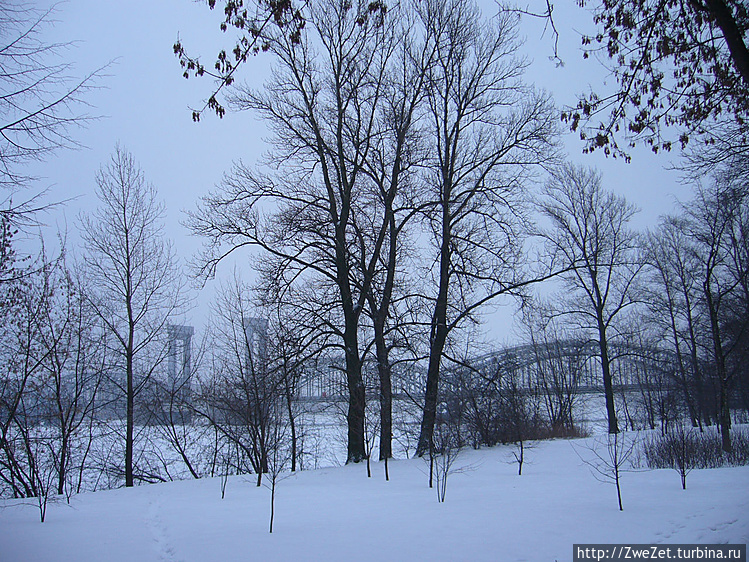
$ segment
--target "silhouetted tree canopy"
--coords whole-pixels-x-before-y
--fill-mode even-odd
[[[653,151],[670,150],[676,142],[683,148],[696,136],[709,147],[720,141],[720,131],[730,130],[734,138],[729,147],[736,150],[746,149],[748,132],[746,120],[749,107],[749,51],[746,46],[749,29],[749,6],[742,0],[600,0],[593,12],[598,31],[596,36],[583,36],[584,57],[596,56],[615,78],[616,87],[611,93],[596,89],[580,97],[576,106],[566,110],[561,117],[573,131],[579,131],[586,153],[601,149],[608,155],[629,159],[628,150],[640,143],[648,144]],[[579,0],[581,6],[591,4],[585,0]]]
[[[79,79],[72,75],[72,64],[60,60],[61,53],[71,45],[64,43],[52,43],[44,39],[44,32],[51,25],[54,8],[43,10],[21,1],[11,0],[0,3],[0,186],[12,190],[26,186],[32,178],[25,167],[31,162],[42,159],[59,148],[80,146],[71,133],[76,127],[84,125],[90,117],[80,111],[86,105],[82,94],[92,86],[99,70]],[[7,215],[34,210],[27,205],[18,205],[2,212]]]
[[[233,30],[239,31],[236,41],[230,51],[222,49],[217,55],[212,68],[206,68],[199,57],[190,57],[179,39],[175,42],[173,49],[183,69],[183,77],[187,79],[192,76],[208,76],[215,81],[215,88],[201,109],[192,110],[193,121],[199,121],[204,109],[210,109],[222,118],[226,111],[219,99],[219,95],[224,88],[234,83],[236,70],[251,56],[269,50],[273,37],[280,33],[285,34],[292,44],[299,44],[306,21],[304,10],[309,0],[220,0],[205,0],[212,11],[218,5],[223,7],[225,17],[219,26],[222,32]],[[382,19],[388,10],[383,0],[371,0],[367,6],[368,10],[359,16],[359,25],[363,26],[370,17]]]

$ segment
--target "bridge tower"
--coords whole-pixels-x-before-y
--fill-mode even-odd
[[[266,368],[268,358],[267,354],[268,334],[268,320],[263,318],[248,317],[244,317],[243,320],[246,342],[247,362],[247,368],[254,370],[261,371]]]
[[[184,392],[189,391],[190,381],[192,372],[191,367],[191,340],[195,330],[192,326],[180,325],[167,325],[168,343],[168,374],[170,387]]]

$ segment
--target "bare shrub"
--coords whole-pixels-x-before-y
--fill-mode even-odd
[[[436,424],[433,439],[433,445],[430,451],[430,468],[433,472],[436,482],[436,489],[438,502],[443,503],[445,500],[448,476],[456,472],[454,465],[460,451],[458,431],[454,425],[443,421]]]
[[[653,436],[643,441],[642,450],[648,468],[671,468],[681,472],[678,464],[688,462],[691,466],[687,472],[692,469],[715,468],[726,466],[736,466],[749,465],[749,432],[744,428],[737,428],[732,435],[732,451],[726,454],[722,449],[722,442],[719,434],[713,431],[701,433],[691,430],[688,437],[681,435],[678,430],[664,435]],[[683,458],[688,455],[688,459]]]
[[[682,485],[682,489],[686,490],[686,478],[688,474],[696,465],[699,451],[699,439],[693,429],[686,428],[680,424],[675,430],[661,437],[663,452],[666,456],[668,465],[679,473]]]

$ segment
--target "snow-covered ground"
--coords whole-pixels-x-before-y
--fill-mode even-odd
[[[687,491],[681,489],[678,473],[671,470],[625,472],[622,478],[624,512],[618,511],[615,486],[597,481],[579,457],[589,455],[590,440],[540,442],[527,453],[529,463],[518,477],[516,465],[510,464],[511,446],[462,452],[456,464],[467,469],[449,477],[446,502],[439,504],[434,490],[427,487],[427,465],[420,459],[391,461],[389,483],[384,480],[382,463],[373,464],[373,478],[367,479],[364,465],[305,471],[287,478],[278,484],[274,534],[268,534],[269,489],[255,487],[253,477],[231,477],[222,501],[219,479],[184,481],[84,494],[49,505],[46,523],[40,524],[37,507],[6,500],[0,510],[0,561],[117,561],[344,560],[572,560],[572,543],[745,543],[749,541],[749,467],[696,470],[687,477]]]

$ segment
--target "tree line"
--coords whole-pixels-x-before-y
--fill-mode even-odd
[[[188,214],[187,225],[206,242],[197,262],[200,276],[211,277],[226,257],[247,249],[258,280],[252,287],[238,277],[224,284],[195,361],[195,377],[171,379],[164,375],[169,351],[168,328],[188,306],[183,274],[163,230],[163,206],[130,153],[119,147],[95,177],[99,209],[78,219],[84,239],[79,257],[39,255],[25,260],[16,254],[14,212],[3,213],[0,252],[3,365],[0,383],[0,476],[6,495],[43,498],[86,488],[176,478],[172,453],[192,477],[248,471],[275,482],[282,469],[304,461],[305,448],[296,400],[300,379],[316,364],[333,357],[345,385],[347,463],[371,458],[374,426],[381,461],[393,456],[393,375],[401,368],[424,369],[425,389],[414,396],[419,428],[413,452],[431,457],[445,449],[453,372],[465,372],[461,410],[476,428],[475,446],[507,440],[523,442],[540,418],[527,404],[522,387],[502,370],[486,373],[470,364],[479,345],[471,335],[486,308],[505,295],[520,299],[532,341],[594,341],[600,362],[609,433],[619,433],[622,407],[613,390],[625,341],[671,351],[666,385],[649,378],[642,383],[667,417],[665,399],[675,380],[681,395],[677,400],[694,426],[719,425],[724,451],[731,450],[732,408],[749,406],[747,323],[749,319],[747,161],[742,152],[731,153],[694,185],[694,196],[650,232],[636,233],[630,223],[637,210],[622,197],[608,191],[596,170],[564,163],[559,150],[559,118],[550,96],[523,82],[517,12],[503,11],[488,21],[472,3],[436,0],[387,7],[384,3],[327,0],[278,13],[282,25],[254,26],[245,14],[227,11],[227,20],[253,38],[215,67],[231,108],[261,115],[272,132],[270,151],[256,166],[237,162],[224,181]],[[573,427],[574,360],[552,367],[554,358],[545,358],[539,380],[546,386],[544,421],[557,429]],[[236,66],[256,48],[272,55],[273,75],[263,89],[234,83]],[[376,366],[376,421],[368,412],[364,370],[369,361]],[[188,76],[208,72],[178,45],[174,46]],[[554,278],[561,291],[550,299],[534,297],[533,288]]]

